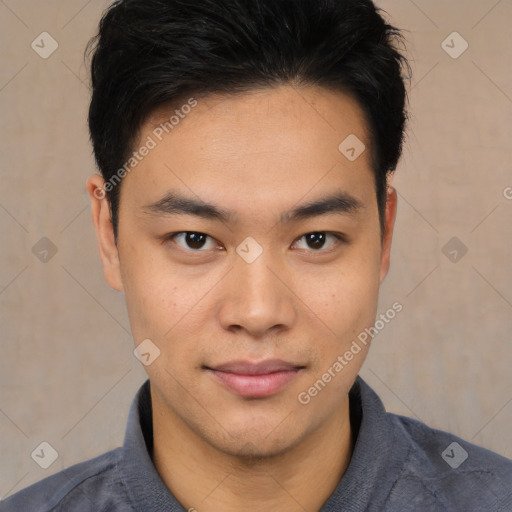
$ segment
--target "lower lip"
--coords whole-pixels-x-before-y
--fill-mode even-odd
[[[212,370],[207,370],[218,380],[229,389],[239,395],[246,398],[261,398],[270,396],[276,393],[280,390],[287,384],[299,373],[299,369],[281,371],[262,375],[244,375]]]

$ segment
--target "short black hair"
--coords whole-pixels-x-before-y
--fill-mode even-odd
[[[92,96],[89,111],[88,122],[96,163],[106,182],[112,183],[112,178],[130,159],[142,125],[157,108],[167,104],[177,106],[187,98],[197,98],[216,93],[235,94],[286,84],[297,86],[319,86],[347,94],[355,98],[365,114],[371,142],[371,155],[382,234],[388,174],[395,170],[401,155],[407,118],[405,78],[410,78],[411,72],[407,59],[398,49],[404,38],[400,31],[388,23],[371,0],[116,0],[102,16],[98,34],[89,41],[85,55],[92,53],[91,66]],[[120,185],[106,188],[115,237],[117,243]]]

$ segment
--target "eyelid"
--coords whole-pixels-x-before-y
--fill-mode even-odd
[[[206,233],[198,231],[178,231],[180,232],[175,232],[164,236],[162,242],[164,243],[171,242],[178,246],[182,250],[189,253],[196,253],[207,252],[209,249],[192,249],[184,247],[176,243],[175,239],[180,235],[186,235],[191,233],[197,235],[202,235],[215,242],[217,248],[221,244],[211,236]]]
[[[334,251],[342,244],[348,243],[348,239],[344,234],[336,232],[316,230],[317,231],[309,231],[296,238],[292,244],[292,248],[299,241],[308,235],[316,233],[320,233],[332,236],[336,241],[333,247],[329,249],[319,248],[321,249],[297,249],[300,251],[304,251],[313,254],[319,254],[317,255],[327,254]],[[171,242],[175,244],[183,251],[189,253],[204,253],[208,252],[208,249],[192,249],[180,246],[175,240],[179,235],[193,234],[202,235],[213,241],[217,244],[216,249],[221,245],[216,239],[206,233],[198,231],[179,231],[164,236],[161,243]]]
[[[310,231],[302,235],[295,240],[293,244],[294,245],[300,240],[308,235],[316,233],[320,233],[332,236],[336,239],[334,246],[328,249],[321,248],[316,250],[312,249],[300,249],[312,254],[319,254],[317,255],[327,254],[336,250],[340,245],[348,242],[347,238],[344,234],[335,232],[327,231],[315,230],[317,231]]]

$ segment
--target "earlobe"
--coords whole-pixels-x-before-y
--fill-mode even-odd
[[[113,227],[111,219],[110,207],[109,202],[104,189],[104,179],[99,175],[96,174],[89,177],[86,183],[86,188],[91,199],[92,220],[96,231],[98,241],[100,256],[102,261],[105,279],[112,288],[119,291],[123,290],[118,249],[115,240]]]
[[[388,272],[390,264],[390,259],[391,245],[397,209],[397,193],[395,188],[391,186],[387,186],[387,193],[385,213],[385,229],[382,241],[380,276],[380,282],[382,283]]]

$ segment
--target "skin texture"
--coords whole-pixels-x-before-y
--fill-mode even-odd
[[[160,355],[146,370],[151,382],[154,429],[154,463],[162,479],[185,508],[194,507],[198,512],[247,510],[318,511],[334,490],[348,465],[353,447],[347,395],[367,355],[366,346],[306,405],[299,402],[298,394],[308,390],[348,349],[359,333],[374,324],[380,284],[388,271],[390,248],[396,210],[396,191],[389,186],[385,218],[386,230],[381,237],[366,123],[359,105],[346,95],[316,87],[300,88],[287,85],[233,96],[210,96],[204,99],[124,178],[121,190],[118,245],[115,244],[107,199],[97,199],[98,189],[105,184],[99,175],[90,176],[87,185],[107,284],[125,294],[135,346],[149,338],[160,349]],[[263,398],[243,398],[222,385],[204,368],[235,360],[260,361],[274,357],[306,367],[274,395]],[[158,215],[143,209],[170,191],[232,211],[236,219],[226,222],[189,215]],[[281,213],[337,192],[349,193],[361,203],[361,208],[351,213],[330,213],[280,224]],[[361,156],[351,163],[337,148],[349,134],[355,134],[367,147]],[[248,264],[235,250],[248,237],[254,238],[264,251],[254,262]],[[151,116],[141,128],[138,141],[142,144],[157,123],[171,115],[164,108]],[[165,236],[186,231],[209,235],[200,251],[182,237],[165,240]],[[328,235],[320,249],[303,236],[314,231],[345,235],[345,242]]]

